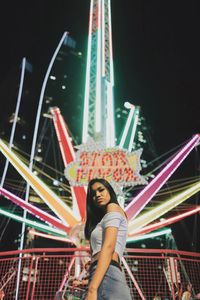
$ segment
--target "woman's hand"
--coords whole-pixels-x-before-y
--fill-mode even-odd
[[[97,289],[92,288],[92,289],[89,288],[87,295],[85,299],[86,300],[97,300]]]

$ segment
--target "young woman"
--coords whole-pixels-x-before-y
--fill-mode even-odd
[[[91,266],[89,270],[89,284],[87,294],[85,300],[131,300],[130,292],[121,269],[120,262],[126,244],[127,230],[127,219],[123,209],[119,206],[115,192],[109,183],[103,179],[94,179],[89,182],[87,196],[87,217],[85,229],[85,236],[90,242],[92,254],[92,259]]]

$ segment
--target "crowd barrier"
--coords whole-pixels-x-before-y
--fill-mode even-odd
[[[82,272],[84,265],[90,258],[89,252],[87,248],[58,248],[44,248],[40,249],[27,249],[19,251],[0,252],[0,299],[7,300],[15,299],[24,300],[41,300],[72,299],[76,300],[81,299],[84,288],[77,288],[73,287],[69,280],[72,277],[77,277]],[[162,300],[173,299],[181,299],[182,290],[183,284],[188,283],[192,284],[192,288],[193,298],[200,292],[200,254],[196,253],[171,250],[149,249],[133,249],[127,248],[122,263],[122,268],[126,278],[133,299],[154,299],[156,295]]]

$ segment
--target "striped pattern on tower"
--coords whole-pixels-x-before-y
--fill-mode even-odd
[[[82,139],[83,143],[87,142],[88,138],[93,138],[94,140],[103,139],[107,147],[114,146],[115,142],[114,115],[113,91],[114,87],[113,62],[112,45],[111,14],[110,0],[91,0],[89,25],[88,48],[87,59],[86,78],[83,123],[83,134]]]

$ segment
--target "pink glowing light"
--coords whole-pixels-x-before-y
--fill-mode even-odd
[[[10,200],[14,203],[22,208],[27,210],[30,213],[34,215],[42,220],[47,222],[56,227],[57,228],[64,230],[66,232],[68,232],[70,228],[61,223],[61,221],[57,218],[47,213],[42,210],[23,200],[5,189],[1,187],[0,188],[0,194],[1,194]]]
[[[192,150],[199,142],[200,138],[200,134],[195,134],[192,138],[175,156],[161,172],[132,200],[125,209],[127,215],[129,220],[137,216],[140,212],[152,198],[156,193],[165,183],[168,179],[175,171],[187,156]]]

